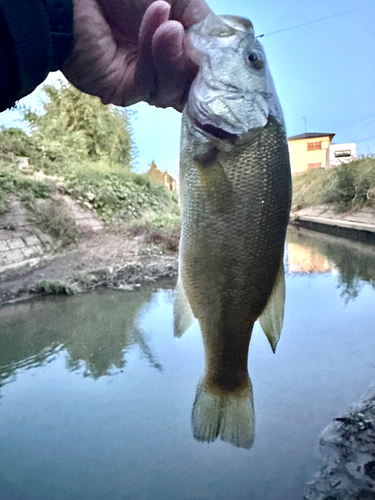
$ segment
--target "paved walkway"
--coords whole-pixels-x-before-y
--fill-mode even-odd
[[[364,239],[372,242],[375,241],[375,210],[371,209],[366,209],[340,214],[338,214],[326,206],[316,206],[314,207],[309,207],[296,211],[292,211],[290,221],[294,225],[305,227],[309,229],[314,229],[331,234],[334,234],[350,238],[352,234],[356,239],[361,239],[361,234],[368,237]]]

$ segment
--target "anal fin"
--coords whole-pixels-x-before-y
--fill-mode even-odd
[[[266,307],[259,318],[260,323],[263,330],[268,339],[274,353],[279,340],[283,324],[285,300],[285,278],[284,265],[282,261],[274,287]]]

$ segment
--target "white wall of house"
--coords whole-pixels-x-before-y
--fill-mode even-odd
[[[352,143],[334,144],[331,143],[329,150],[329,157],[328,167],[334,167],[339,165],[342,163],[347,163],[357,158],[357,154],[356,143]]]

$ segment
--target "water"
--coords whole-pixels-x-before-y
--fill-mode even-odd
[[[297,500],[302,498],[303,485],[310,480],[318,465],[317,445],[319,434],[337,415],[358,399],[375,380],[375,249],[313,233],[291,232],[288,237],[286,264],[288,271],[285,325],[276,355],[272,353],[265,337],[257,325],[251,341],[249,367],[254,389],[256,420],[256,441],[251,451],[238,449],[219,441],[209,445],[196,442],[191,434],[190,417],[197,383],[203,370],[203,347],[197,322],[177,342],[172,335],[172,291],[167,289],[101,293],[75,297],[48,298],[37,302],[6,307],[0,311],[0,500]]]

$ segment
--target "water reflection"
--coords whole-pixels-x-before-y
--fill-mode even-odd
[[[150,365],[161,372],[162,367],[154,355],[146,335],[138,325],[138,320],[145,307],[150,301],[154,292],[150,288],[138,293],[126,292],[119,294],[94,294],[89,301],[84,300],[74,301],[67,298],[50,299],[7,307],[0,310],[1,331],[0,336],[0,387],[14,379],[17,371],[45,365],[53,361],[59,352],[63,352],[66,360],[66,366],[69,371],[81,370],[84,377],[98,378],[107,375],[112,375],[126,367],[128,350],[137,345],[142,355]],[[59,318],[55,317],[58,302]]]
[[[331,272],[338,275],[338,287],[341,291],[341,295],[346,304],[358,296],[365,282],[369,282],[375,289],[375,247],[368,245],[307,230],[290,227],[287,234],[289,273],[326,273]]]
[[[287,248],[287,268],[290,273],[295,274],[324,274],[331,271],[331,264],[325,256],[311,248],[297,243],[289,242]]]
[[[243,500],[293,500],[303,498],[303,485],[310,480],[317,468],[314,452],[321,430],[360,396],[375,376],[374,356],[375,290],[364,279],[375,266],[371,263],[372,248],[360,250],[351,242],[343,250],[363,288],[357,299],[345,306],[336,286],[346,268],[338,256],[344,242],[315,234],[299,232],[288,241],[305,249],[303,266],[288,269],[285,323],[276,355],[272,353],[259,325],[255,325],[250,345],[249,368],[253,384],[256,419],[256,441],[251,451],[237,449],[220,441],[205,446],[192,439],[191,412],[197,384],[204,364],[203,346],[198,321],[177,341],[173,339],[173,291],[146,289],[134,292],[112,292],[64,298],[51,298],[31,304],[0,308],[0,380],[2,384],[0,406],[0,499],[9,500],[162,500],[171,498],[178,500]],[[358,255],[363,255],[365,264],[358,268]],[[311,255],[311,262],[306,262],[306,255]],[[330,264],[328,273],[324,259]]]

